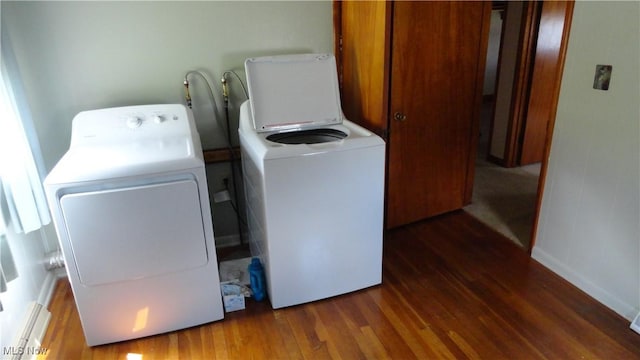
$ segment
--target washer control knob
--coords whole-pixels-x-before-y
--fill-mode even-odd
[[[142,125],[142,119],[136,116],[131,116],[126,119],[126,123],[129,128],[136,128]]]
[[[165,119],[163,115],[157,114],[152,117],[152,121],[153,119],[154,123],[159,124],[163,122],[164,122]]]

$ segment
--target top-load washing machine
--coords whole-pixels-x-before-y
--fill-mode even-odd
[[[343,118],[340,103],[335,58],[329,54],[302,54],[247,59],[245,63],[250,100],[241,105],[239,131],[241,146],[251,254],[260,258],[265,268],[268,294],[273,308],[279,308],[339,295],[381,283],[382,265],[385,143],[379,136]]]
[[[70,148],[43,182],[87,343],[91,346],[162,333],[222,319],[224,315],[221,296],[213,231],[201,144],[191,112],[181,105],[146,105],[80,112],[73,120]]]

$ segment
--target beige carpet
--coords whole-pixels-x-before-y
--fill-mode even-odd
[[[528,249],[530,241],[535,209],[540,164],[529,165],[517,168],[504,168],[482,159],[477,159],[472,203],[464,208],[469,213],[513,241],[524,249]]]

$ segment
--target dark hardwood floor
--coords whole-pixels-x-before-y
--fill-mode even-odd
[[[125,359],[129,353],[141,354],[143,359],[318,359],[323,358],[466,359],[640,359],[640,335],[629,329],[629,322],[557,276],[529,257],[522,249],[461,210],[388,232],[385,237],[382,285],[329,299],[273,311],[267,302],[259,303],[248,301],[246,310],[227,314],[223,321],[152,337],[90,348],[86,346],[70,287],[66,279],[58,283],[50,308],[52,319],[42,345],[49,350],[46,359]]]

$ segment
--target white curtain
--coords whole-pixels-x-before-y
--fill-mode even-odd
[[[39,229],[51,221],[42,185],[43,166],[39,146],[28,109],[26,105],[16,64],[6,30],[2,30],[0,66],[1,64],[0,93],[0,292],[6,291],[6,282],[17,276],[8,245],[6,241],[7,221],[15,233],[27,233]],[[0,312],[2,307],[0,302]]]
[[[44,175],[40,150],[29,111],[26,105],[18,72],[10,46],[6,31],[2,31],[2,45],[0,95],[0,177],[10,218],[14,231],[27,233],[33,231],[50,222],[50,218],[42,185],[42,178],[40,174]]]

